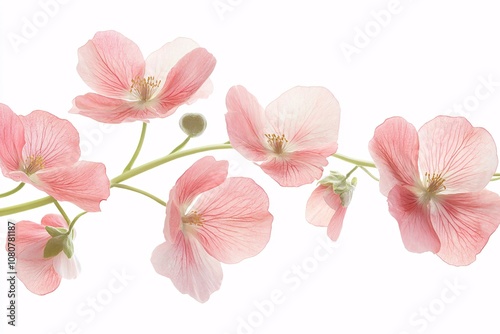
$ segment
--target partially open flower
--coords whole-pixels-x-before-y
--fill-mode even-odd
[[[62,216],[54,214],[48,214],[42,218],[41,225],[30,221],[21,221],[15,224],[16,246],[16,265],[17,275],[29,291],[39,295],[44,295],[54,291],[60,284],[61,278],[72,279],[76,278],[80,271],[80,265],[76,257],[72,252],[72,242],[74,233],[64,236],[61,234],[67,231],[68,225]],[[48,231],[49,229],[53,235],[60,232],[59,236],[53,237]],[[60,248],[54,244],[60,244]],[[55,251],[57,247],[60,251]],[[58,240],[54,241],[55,238],[59,238]],[[49,244],[53,244],[52,248]]]
[[[340,235],[346,211],[351,200],[357,181],[356,177],[348,181],[345,176],[337,172],[331,172],[330,175],[320,181],[318,186],[312,193],[306,205],[306,218],[309,223],[316,226],[327,226],[327,234],[332,241],[336,241]]]

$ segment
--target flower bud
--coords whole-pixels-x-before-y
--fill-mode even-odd
[[[357,183],[357,178],[353,177],[349,183],[346,178],[343,174],[335,171],[331,171],[329,176],[326,177],[319,181],[319,183],[325,186],[331,186],[334,192],[339,195],[341,200],[342,206],[347,207],[350,202],[355,188]]]
[[[179,122],[180,127],[188,136],[192,137],[196,137],[201,135],[204,131],[206,127],[207,123],[205,118],[202,114],[196,113],[187,113],[182,116]]]

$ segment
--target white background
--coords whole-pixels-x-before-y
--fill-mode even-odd
[[[84,152],[82,159],[105,162],[109,178],[119,174],[132,155],[142,126],[138,123],[108,126],[102,131],[96,121],[68,113],[73,98],[90,91],[76,73],[77,50],[99,30],[117,30],[137,43],[145,56],[178,36],[190,37],[214,54],[218,62],[211,78],[216,88],[210,98],[181,108],[168,119],[151,121],[139,164],[164,155],[185,138],[176,125],[184,112],[202,112],[210,122],[205,134],[189,143],[189,147],[225,142],[225,94],[231,85],[242,84],[265,105],[295,85],[318,85],[328,87],[340,101],[342,110],[338,153],[370,160],[367,145],[375,128],[390,116],[401,115],[418,127],[438,114],[450,114],[454,104],[468,104],[464,113],[474,126],[484,126],[500,144],[500,124],[497,116],[500,109],[500,22],[495,1],[458,1],[402,0],[393,8],[389,0],[365,1],[246,1],[242,0],[138,1],[67,1],[46,17],[39,1],[1,1],[1,77],[0,102],[9,105],[18,115],[41,109],[70,120],[80,132]],[[473,265],[459,268],[447,265],[435,255],[407,253],[402,243],[396,221],[388,214],[386,199],[379,193],[377,183],[359,171],[359,183],[346,216],[340,239],[319,261],[312,256],[327,242],[326,229],[313,227],[304,220],[305,204],[315,184],[294,188],[280,188],[269,176],[231,150],[212,153],[215,157],[231,161],[231,174],[252,177],[269,193],[274,221],[270,242],[258,256],[234,265],[223,265],[224,277],[222,287],[203,305],[176,290],[170,280],[155,273],[150,261],[151,252],[163,239],[164,208],[143,196],[114,188],[108,201],[102,204],[102,212],[85,215],[77,224],[76,253],[82,265],[82,273],[75,281],[64,280],[54,293],[41,297],[32,294],[18,281],[18,327],[6,327],[6,279],[0,279],[1,326],[9,333],[202,333],[213,334],[256,333],[389,333],[499,333],[500,301],[500,235],[496,232]],[[169,163],[125,182],[145,189],[167,200],[168,192],[182,172],[203,154]],[[28,186],[12,197],[0,200],[0,208],[44,196]],[[57,212],[52,205],[7,217],[38,222],[44,214]],[[124,272],[128,278],[119,293],[108,292],[116,273]],[[398,11],[381,27],[373,17],[388,6]],[[328,168],[346,173],[352,166],[331,158]],[[35,20],[40,27],[27,38],[22,36],[23,26]],[[15,182],[0,178],[0,193],[15,187]],[[340,47],[360,45],[353,57],[346,57]],[[15,33],[26,40],[15,49],[9,40]],[[232,4],[229,11],[218,13],[213,3]],[[63,203],[71,217],[80,212],[74,205]],[[295,265],[310,272],[301,277],[291,271]],[[281,292],[281,296],[272,307],[264,301]],[[481,81],[489,79],[497,83],[488,91]],[[358,36],[359,30],[369,29],[369,41]],[[96,298],[102,302],[94,312],[89,303]],[[478,100],[474,95],[480,85],[480,92],[489,96]],[[6,217],[2,217],[1,236],[5,238]],[[2,252],[1,272],[6,273],[6,258]],[[500,184],[492,184],[487,188],[500,193]],[[448,288],[451,283],[461,287],[454,292]],[[264,312],[256,305],[266,305]]]

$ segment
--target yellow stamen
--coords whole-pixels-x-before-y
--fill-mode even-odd
[[[284,147],[287,142],[288,144],[288,141],[285,136],[284,134],[277,136],[279,135],[273,134],[265,134],[268,143],[273,151],[277,154],[282,154],[284,151]]]
[[[139,78],[133,79],[129,92],[133,94],[138,100],[144,101],[148,101],[153,95],[161,84],[161,80],[155,80],[154,76],[150,76],[146,78]]]
[[[185,224],[191,225],[202,226],[203,224],[204,219],[198,214],[196,210],[192,210],[188,215],[182,216],[182,222]]]
[[[29,176],[44,168],[44,161],[42,157],[38,155],[37,156],[31,155],[26,159],[24,163],[24,167],[23,169],[25,173]]]
[[[446,190],[446,186],[444,185],[445,179],[443,178],[441,173],[433,173],[431,177],[431,174],[427,172],[425,174],[427,185],[427,192],[435,194],[436,193]]]

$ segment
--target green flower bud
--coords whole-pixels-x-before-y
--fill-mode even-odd
[[[331,171],[329,176],[326,177],[319,181],[320,184],[326,186],[331,186],[334,192],[339,195],[343,207],[347,207],[351,201],[352,195],[356,186],[357,182],[357,178],[355,176],[349,183],[346,178],[343,174],[335,171]]]
[[[196,137],[201,135],[204,131],[206,127],[207,123],[205,118],[202,114],[194,113],[187,113],[182,116],[179,122],[179,126],[183,131],[185,133],[191,137]]]

